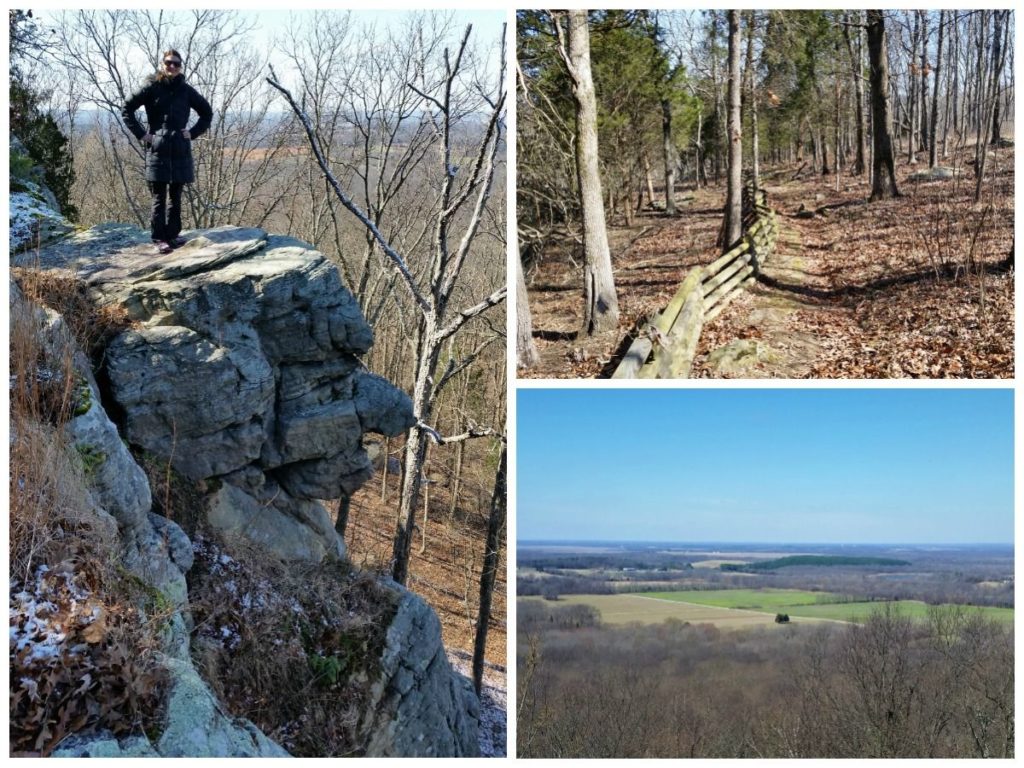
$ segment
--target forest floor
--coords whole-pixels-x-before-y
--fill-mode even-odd
[[[729,378],[1012,378],[1014,371],[1014,270],[997,268],[1012,248],[1014,211],[1014,151],[1012,145],[990,151],[981,202],[973,203],[974,179],[970,168],[950,180],[912,180],[927,164],[896,166],[901,198],[870,203],[868,178],[841,175],[837,192],[835,176],[794,175],[795,167],[765,170],[761,176],[770,204],[779,213],[780,238],[759,279],[703,330],[690,376]],[[577,245],[550,248],[528,272],[528,291],[540,364],[519,376],[542,378],[609,377],[644,321],[665,306],[690,268],[714,261],[724,201],[724,186],[696,190],[677,188],[678,216],[648,210],[634,219],[633,226],[609,227],[621,319],[618,330],[586,339],[576,337],[582,305],[581,260]],[[962,169],[963,163],[952,157],[948,165]]]

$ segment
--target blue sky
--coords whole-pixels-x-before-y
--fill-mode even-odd
[[[520,389],[517,398],[517,539],[538,539],[808,543],[1013,543],[1013,402],[1011,390],[921,389],[867,389],[565,390]]]

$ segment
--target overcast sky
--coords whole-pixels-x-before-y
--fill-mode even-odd
[[[517,540],[538,539],[800,543],[1013,543],[1013,403],[1011,390],[918,389],[537,390],[520,389],[517,398]]]

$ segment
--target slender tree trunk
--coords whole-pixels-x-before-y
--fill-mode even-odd
[[[991,126],[991,143],[997,145],[1000,141],[1000,122],[1001,124],[999,90],[1005,58],[1005,49],[1002,44],[1002,28],[1001,20],[1005,23],[1007,33],[1009,29],[1008,18],[1008,11],[995,11],[996,15],[994,40],[993,41],[993,76],[992,80],[993,116]]]
[[[873,176],[871,201],[899,196],[895,175],[889,119],[889,84],[884,10],[867,10],[867,30],[870,65],[870,78],[872,109],[873,151]]]
[[[918,121],[917,112],[917,81],[914,70],[914,63],[920,32],[920,15],[915,10],[913,29],[911,37],[910,58],[910,69],[908,73],[908,85],[907,108],[909,120],[908,132],[909,136],[907,155],[908,164],[916,164],[917,128]]]
[[[453,475],[451,499],[448,518],[449,524],[453,521],[458,507],[459,495],[461,488],[461,480],[463,468],[464,448],[466,441],[460,441],[456,443],[456,450],[455,465]]]
[[[337,518],[335,524],[335,529],[341,539],[344,540],[346,532],[350,509],[351,499],[348,495],[343,493],[339,500]]]
[[[931,135],[928,128],[928,63],[927,58],[928,36],[928,24],[927,11],[919,10],[921,18],[921,44],[920,67],[921,86],[920,91],[920,145],[922,150],[929,149],[928,139]]]
[[[479,606],[474,644],[472,668],[474,689],[479,697],[481,693],[485,651],[494,589],[500,557],[500,547],[501,533],[505,527],[506,517],[506,477],[507,455],[506,446],[503,442],[491,503],[480,586]]]
[[[959,77],[960,42],[959,23],[954,10],[953,15],[953,31],[954,35],[949,66],[953,75],[952,92],[952,101],[950,118],[955,136],[958,142],[960,134]],[[946,155],[949,127],[948,120],[944,132],[944,145],[943,154]]]
[[[516,258],[517,290],[516,300],[517,356],[518,366],[522,368],[532,368],[538,361],[539,357],[532,335],[532,321],[521,258]]]
[[[856,146],[856,157],[851,172],[854,176],[864,173],[867,152],[866,143],[863,82],[861,61],[862,57],[861,42],[862,34],[860,26],[856,27],[857,32],[857,45],[855,50],[850,37],[850,24],[843,24],[843,33],[851,65],[851,73],[854,87],[856,116],[855,123],[857,141]],[[858,11],[858,20],[861,11]]]
[[[668,98],[661,99],[664,166],[665,190],[665,209],[667,215],[672,216],[676,215],[676,209],[674,192],[675,188],[676,159],[677,155],[672,133],[672,118],[671,103]]]
[[[653,208],[654,204],[654,193],[652,167],[649,156],[646,150],[642,154],[642,162],[644,170],[646,188],[648,204]],[[641,211],[643,207],[642,193],[641,193],[637,211]]]
[[[578,9],[568,11],[568,63],[576,109],[576,165],[583,220],[584,272],[584,303],[581,333],[588,336],[618,327],[618,306],[606,229],[599,165],[597,125],[597,106],[590,65],[590,45],[587,11]]]
[[[998,98],[999,82],[1002,67],[1001,62],[1002,26],[1004,14],[1008,17],[1008,11],[995,10],[994,15],[994,30],[992,47],[991,84],[989,88],[989,97],[987,114],[981,123],[982,126],[995,125]],[[981,134],[977,143],[979,148],[976,169],[976,186],[974,201],[979,203],[986,166],[988,143]],[[995,133],[992,141],[996,141]]]
[[[934,91],[932,105],[929,146],[929,168],[935,168],[937,159],[937,141],[938,107],[940,88],[940,77],[943,48],[945,12],[940,10],[936,59],[934,70]]]
[[[742,149],[739,12],[734,9],[728,11],[728,61],[729,65],[728,84],[729,113],[728,118],[728,182],[725,218],[725,240],[723,249],[727,251],[742,237]]]
[[[759,151],[758,118],[753,53],[756,19],[756,11],[750,10],[748,18],[748,33],[745,70],[751,129],[751,166],[753,187],[756,191],[760,187],[759,172]]]

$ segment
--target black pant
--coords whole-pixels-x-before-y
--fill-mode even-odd
[[[153,241],[162,241],[169,242],[180,234],[182,228],[181,217],[181,204],[183,188],[183,183],[150,182],[149,185],[152,196],[152,206],[151,229]],[[167,204],[168,190],[170,199],[169,207]]]

